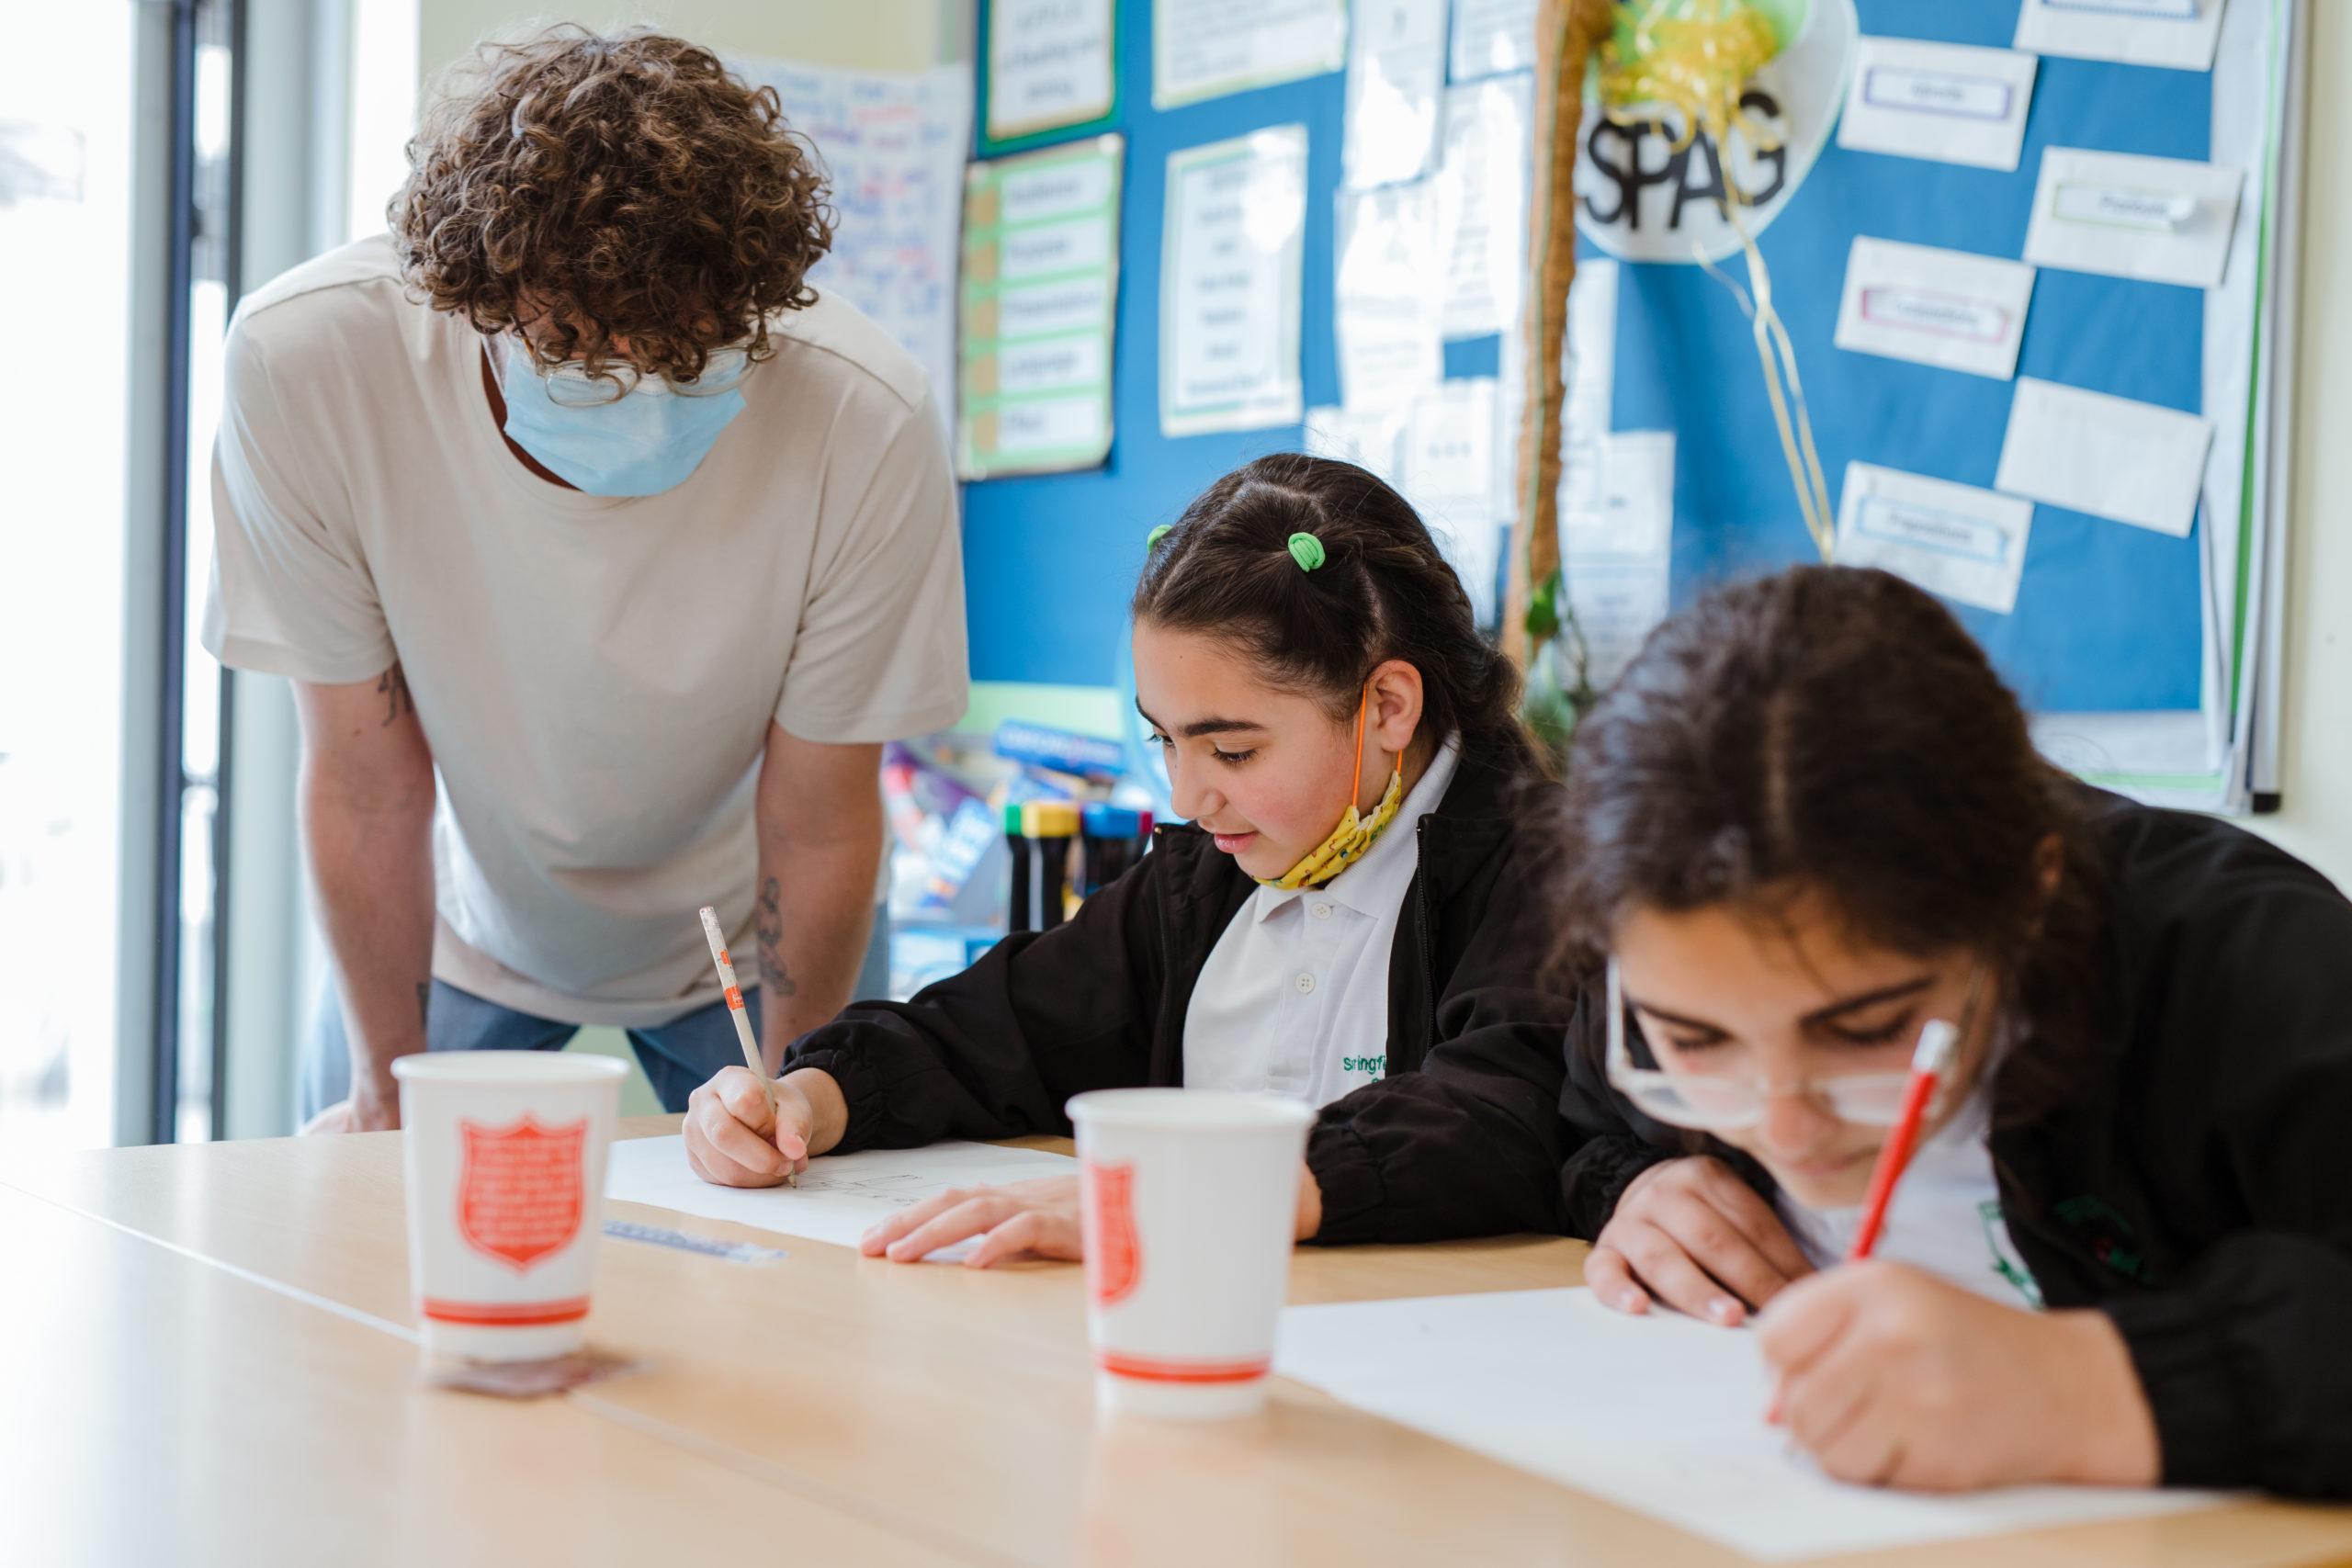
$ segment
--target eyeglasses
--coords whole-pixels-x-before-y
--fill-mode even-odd
[[[601,375],[591,377],[580,362],[569,362],[550,367],[538,365],[526,347],[516,342],[509,353],[538,374],[545,384],[549,400],[566,408],[606,406],[638,391],[690,398],[718,396],[739,389],[752,365],[749,344],[729,345],[709,352],[703,371],[693,382],[682,383],[657,377],[649,378],[637,367],[623,361],[610,365]]]
[[[1911,1075],[1907,1070],[1826,1075],[1778,1084],[1758,1077],[1637,1066],[1632,1059],[1618,964],[1612,955],[1606,964],[1606,1075],[1611,1085],[1652,1120],[1688,1129],[1716,1132],[1747,1130],[1761,1122],[1771,1098],[1802,1095],[1839,1120],[1860,1125],[1891,1126],[1898,1120]],[[1978,980],[1973,978],[1962,1018],[1973,1012]],[[1930,1115],[1940,1107],[1941,1089]]]

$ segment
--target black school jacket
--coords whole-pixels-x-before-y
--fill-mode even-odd
[[[2018,1119],[2016,1086],[1996,1077],[1992,1149],[2007,1225],[2051,1308],[2095,1307],[2109,1314],[2123,1336],[2156,1420],[2165,1484],[2261,1487],[2297,1496],[2352,1498],[2352,906],[2320,874],[2256,837],[2221,821],[2100,796],[2098,825],[2111,874],[2109,942],[2120,1010],[2111,1055],[2093,1065],[2059,1108]],[[1634,1174],[1683,1149],[1683,1134],[1639,1117],[1610,1090],[1576,1041],[1563,1114],[1587,1138],[1563,1169],[1561,1198],[1572,1234],[1596,1235]],[[1580,1010],[1576,1036],[1599,1031],[1599,1008]],[[1748,1161],[1735,1162],[1769,1195],[1770,1181]]]
[[[1555,1114],[1565,1070],[1560,1044],[1574,999],[1536,982],[1544,934],[1541,874],[1512,808],[1527,775],[1464,757],[1439,806],[1417,825],[1419,865],[1400,913],[1388,971],[1387,1076],[1324,1107],[1310,1134],[1307,1160],[1322,1190],[1320,1242],[1406,1241],[1550,1227],[1565,1129]],[[987,1139],[1069,1132],[1065,1100],[1089,1089],[1182,1084],[1184,1022],[1193,986],[1213,947],[1257,885],[1199,829],[1173,824],[1157,829],[1154,853],[1085,901],[1074,919],[1047,932],[1011,935],[962,974],[930,986],[907,1003],[860,1002],[788,1047],[784,1067],[822,1067],[841,1084],[849,1112],[841,1149],[916,1146],[950,1136]]]

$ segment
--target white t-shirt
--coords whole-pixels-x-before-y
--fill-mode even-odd
[[[2020,1307],[2041,1307],[2040,1290],[2006,1225],[1987,1137],[1990,1112],[1986,1095],[1979,1093],[1929,1139],[1919,1145],[1897,1184],[1871,1256],[1912,1265],[1995,1301]],[[1778,1199],[1781,1214],[1810,1262],[1825,1269],[1845,1258],[1860,1222],[1860,1206],[1817,1210],[1800,1204],[1782,1191]]]
[[[827,743],[883,741],[949,725],[964,713],[967,683],[959,533],[944,432],[917,365],[851,306],[830,296],[775,322],[776,353],[744,381],[746,404],[686,481],[650,498],[604,498],[558,487],[525,469],[495,426],[481,382],[483,339],[461,320],[407,299],[388,238],[358,241],[295,269],[245,299],[230,332],[212,486],[218,544],[203,642],[226,665],[328,684],[370,681],[399,661],[440,773],[435,976],[496,1002],[569,1022],[658,1023],[719,996],[695,908],[715,904],[731,937],[749,939],[756,862],[752,798],[770,718],[797,737]]]
[[[1317,1108],[1385,1075],[1390,999],[1389,966],[1402,905],[1419,863],[1416,827],[1442,800],[1456,769],[1458,748],[1450,740],[1439,750],[1391,822],[1361,860],[1320,888],[1288,890],[1260,886],[1236,913],[1204,964],[1188,1005],[1183,1043],[1184,1083],[1187,1088],[1272,1092],[1298,1098]]]

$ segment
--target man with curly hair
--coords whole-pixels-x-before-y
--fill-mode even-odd
[[[708,903],[757,967],[756,1017],[769,1055],[848,1002],[867,945],[885,829],[876,789],[880,743],[955,722],[967,694],[960,551],[942,417],[914,361],[849,305],[807,286],[831,237],[821,172],[766,88],[752,92],[707,51],[670,37],[563,29],[483,51],[425,118],[383,235],[322,255],[249,296],[232,327],[213,482],[218,538],[205,643],[226,664],[292,678],[304,737],[300,818],[339,992],[303,1066],[304,1115],[326,1130],[398,1125],[391,1060],[417,1049],[559,1047],[583,1023],[621,1025],[671,1110],[737,1053],[695,912]]]

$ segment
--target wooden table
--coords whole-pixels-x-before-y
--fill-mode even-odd
[[[599,1260],[592,1340],[643,1362],[641,1371],[554,1399],[514,1404],[419,1387],[407,1273],[398,1134],[100,1152],[0,1173],[0,1562],[230,1563],[1020,1563],[1184,1564],[1621,1563],[1708,1568],[1746,1561],[1718,1546],[1286,1384],[1261,1419],[1215,1427],[1095,1422],[1079,1270],[1042,1264],[984,1272],[890,1264],[793,1237],[782,1263],[753,1268],[642,1244],[607,1240]],[[1892,1559],[1919,1568],[2005,1565],[2352,1564],[2352,1511],[2259,1504],[1907,1551]],[[1302,1303],[1574,1283],[1582,1248],[1555,1238],[1404,1248],[1301,1249],[1291,1300]],[[744,1228],[621,1203],[608,1212],[729,1239],[775,1240]],[[628,1121],[624,1136],[674,1132],[673,1116]]]

